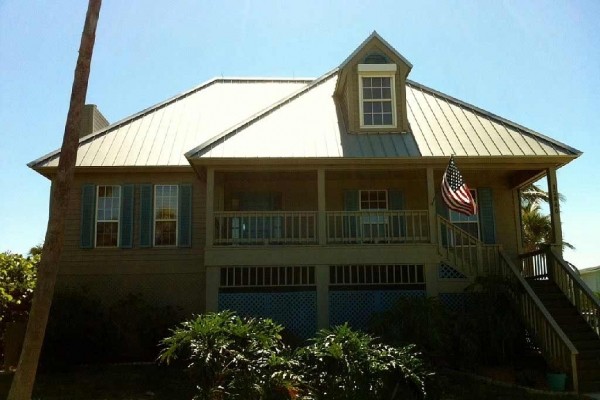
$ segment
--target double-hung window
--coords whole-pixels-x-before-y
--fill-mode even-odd
[[[154,190],[154,246],[177,246],[177,238],[178,204],[178,185],[155,185]]]
[[[359,102],[360,110],[360,122],[361,128],[392,128],[396,127],[395,73],[396,69],[396,64],[359,64],[359,90],[360,98]]]
[[[468,216],[449,209],[449,218],[452,223],[459,228],[465,231],[475,238],[479,239],[481,238],[480,231],[479,215],[477,214]],[[477,191],[475,190],[471,190],[471,194],[476,204],[478,204]],[[461,245],[461,243],[456,243],[456,245]]]
[[[388,209],[388,194],[387,190],[359,190],[359,199],[360,209],[363,213],[362,220],[363,238],[368,239],[381,239],[388,236],[388,221],[385,213]]]
[[[121,186],[98,186],[96,196],[97,196],[96,207],[96,233],[95,237],[96,247],[117,247],[119,240],[119,231],[121,199]]]

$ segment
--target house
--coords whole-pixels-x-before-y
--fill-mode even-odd
[[[412,64],[374,31],[340,66],[316,79],[217,78],[81,138],[58,287],[84,285],[91,292],[113,299],[131,292],[142,292],[159,303],[179,306],[192,313],[230,308],[245,313],[272,317],[299,337],[311,336],[317,328],[347,322],[362,328],[373,312],[384,310],[402,296],[436,296],[450,306],[462,302],[462,291],[474,276],[501,272],[524,288],[514,296],[543,351],[570,373],[575,388],[596,384],[574,337],[564,330],[570,324],[555,319],[541,300],[546,291],[565,289],[563,296],[581,320],[583,333],[598,341],[598,303],[588,299],[557,248],[522,255],[519,189],[546,175],[550,192],[554,244],[562,242],[556,171],[582,153],[558,141],[408,79]],[[452,154],[478,204],[479,213],[470,217],[449,211],[439,197],[440,181]],[[58,164],[59,152],[55,151],[28,165],[51,180]],[[577,302],[568,288],[579,287]],[[554,281],[563,286],[544,287],[545,283]]]
[[[591,291],[596,293],[600,293],[600,266],[588,268],[579,271],[581,279],[587,284]]]

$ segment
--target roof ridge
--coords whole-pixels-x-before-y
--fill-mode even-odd
[[[208,87],[216,83],[252,83],[279,82],[283,83],[290,82],[310,83],[315,81],[311,78],[293,78],[279,77],[275,78],[271,77],[251,77],[247,78],[239,77],[214,77],[194,87],[144,109],[107,126],[80,138],[77,146],[80,146],[126,124],[167,106],[173,103]],[[27,164],[28,167],[33,168],[37,165],[50,159],[60,154],[61,149],[59,148]]]
[[[449,95],[417,82],[407,79],[406,80],[406,84],[428,92],[434,95],[441,97],[458,105],[466,107],[489,118],[494,119],[503,124],[506,124],[518,130],[541,139],[558,146],[578,156],[582,154],[581,151],[563,143],[524,126],[505,118],[464,101]]]
[[[322,83],[326,81],[336,74],[339,70],[339,68],[335,68],[314,80],[308,85],[274,103],[269,106],[237,124],[212,137],[208,140],[185,153],[185,157],[189,159],[196,155],[208,147],[218,142],[236,134],[259,120],[269,115],[276,110],[300,97]]]

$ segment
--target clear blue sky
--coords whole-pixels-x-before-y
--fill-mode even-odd
[[[111,123],[216,76],[318,76],[340,64],[372,31],[376,30],[414,65],[410,78],[509,119],[582,150],[584,155],[558,172],[559,188],[568,198],[562,209],[564,237],[578,248],[565,256],[580,268],[600,265],[599,238],[600,152],[600,0],[479,1],[303,1],[299,2],[178,0],[163,1],[133,0],[123,1],[105,0],[101,11],[93,60],[87,102],[97,104]],[[42,1],[0,0],[0,185],[0,251],[25,252],[44,238],[47,220],[49,181],[28,168],[26,163],[59,147],[62,139],[74,69],[87,1],[64,0]]]

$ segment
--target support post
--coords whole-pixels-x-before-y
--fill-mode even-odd
[[[521,196],[521,189],[513,189],[513,202],[514,216],[517,246],[517,254],[523,254],[523,241],[522,236],[523,228],[522,219]]]
[[[206,238],[206,247],[212,247],[213,243],[214,227],[214,201],[215,185],[214,168],[207,168],[206,183],[206,230],[205,234]]]
[[[321,245],[325,245],[327,242],[327,225],[326,206],[326,192],[325,171],[323,168],[319,168],[317,172],[318,190],[318,243]]]
[[[427,167],[427,188],[428,210],[429,225],[430,239],[430,243],[434,244],[438,243],[438,233],[436,217],[435,192],[434,172],[432,167]]]
[[[439,294],[439,264],[425,264],[424,269],[425,267],[425,275],[426,289],[427,297],[437,297]]]
[[[559,194],[557,185],[556,168],[552,167],[552,168],[547,169],[547,181],[549,197],[549,201],[551,221],[553,235],[552,240],[552,245],[556,247],[562,256],[562,231],[560,215]]]
[[[329,265],[317,265],[315,268],[315,275],[317,294],[317,329],[329,328]]]
[[[205,306],[206,312],[218,312],[218,293],[220,284],[219,279],[220,267],[206,267],[206,293]]]

